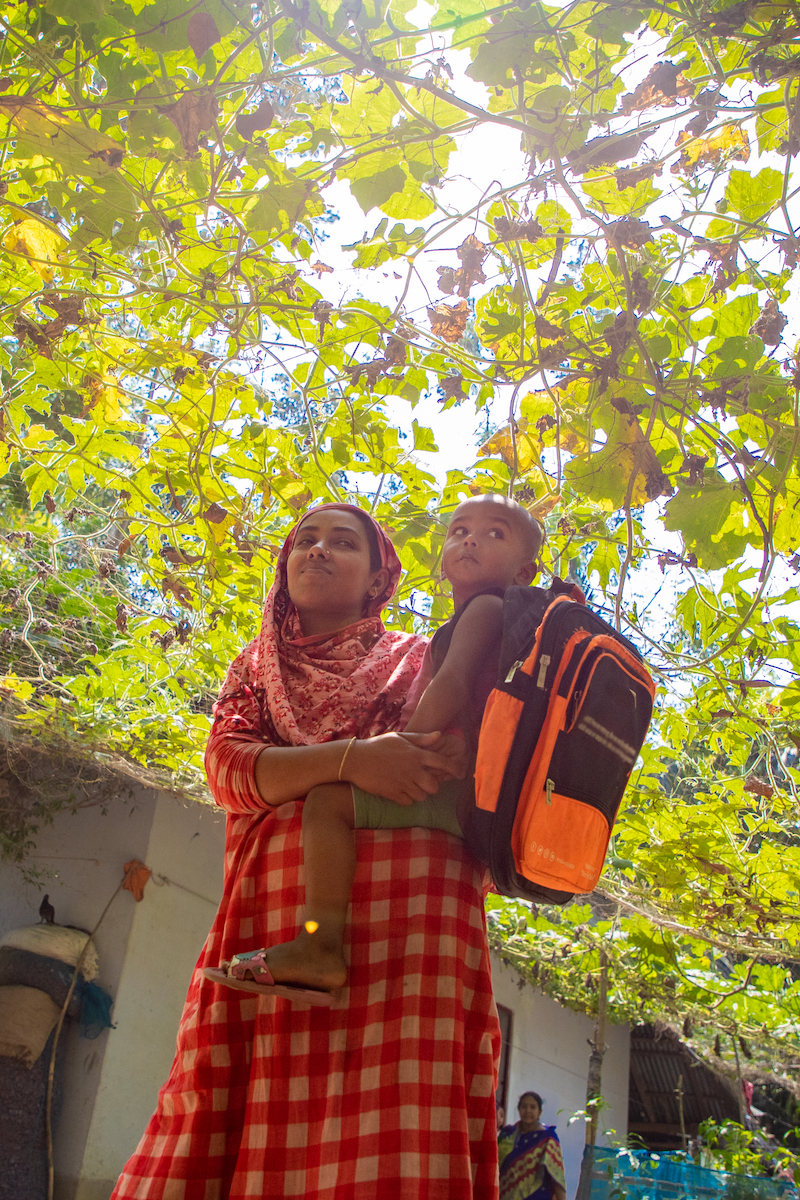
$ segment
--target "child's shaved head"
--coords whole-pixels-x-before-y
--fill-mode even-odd
[[[501,494],[493,493],[486,493],[471,497],[457,506],[449,523],[451,527],[458,516],[473,506],[492,506],[494,516],[505,520],[521,535],[527,556],[532,560],[536,560],[541,549],[544,539],[544,532],[538,521],[518,502]]]
[[[453,512],[446,534],[442,551],[442,573],[451,585],[457,607],[482,590],[500,588],[504,590],[513,585],[526,586],[531,584],[538,571],[537,559],[543,540],[542,529],[532,516],[518,503],[500,494],[481,494],[464,500]]]

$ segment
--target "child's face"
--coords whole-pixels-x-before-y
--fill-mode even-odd
[[[532,561],[529,543],[519,517],[503,499],[476,498],[461,505],[456,509],[447,532],[442,555],[442,572],[454,587],[464,588],[507,587],[514,583],[527,587],[536,575],[536,564]]]

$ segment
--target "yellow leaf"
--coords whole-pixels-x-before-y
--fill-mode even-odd
[[[725,126],[710,138],[695,137],[683,130],[678,136],[676,146],[682,150],[679,162],[672,167],[672,172],[676,173],[680,170],[691,170],[697,167],[707,165],[717,165],[721,162],[734,159],[744,162],[749,161],[750,151],[749,139],[745,130],[736,125],[730,124]]]
[[[229,514],[219,523],[206,522],[206,526],[212,536],[214,543],[219,546],[223,543],[231,527],[234,523],[234,517]]]
[[[525,505],[530,514],[536,519],[542,521],[557,505],[561,499],[560,493],[554,492],[536,499]]]
[[[3,239],[3,246],[12,253],[23,254],[44,282],[51,282],[53,278],[53,268],[49,265],[56,262],[59,255],[67,245],[67,241],[47,224],[34,218],[27,218],[16,223],[8,230]]]
[[[104,387],[102,397],[101,405],[103,417],[106,423],[113,424],[120,420],[123,415],[119,402],[122,394],[116,387]]]
[[[606,442],[599,450],[591,451],[585,456],[576,456],[566,465],[565,473],[571,484],[581,493],[608,511],[620,508],[627,504],[633,507],[640,507],[649,501],[673,493],[670,484],[660,465],[652,445],[646,438],[635,416],[616,412]]]
[[[505,426],[495,432],[478,450],[478,456],[499,457],[512,469],[523,472],[539,462],[539,457],[536,445],[538,440],[535,428],[529,426],[526,417],[521,417],[517,423],[516,452],[516,463],[514,443],[509,426]]]
[[[0,98],[0,114],[7,117],[17,138],[14,158],[35,165],[40,157],[57,164],[70,174],[100,177],[119,168],[125,153],[123,146],[105,134],[64,116],[57,109],[14,95]]]
[[[3,676],[0,676],[0,689],[11,693],[24,702],[31,698],[34,692],[34,688],[32,684],[27,681],[19,679],[14,673]]]
[[[89,404],[95,416],[105,424],[114,424],[124,417],[122,406],[125,402],[124,393],[119,389],[117,381],[113,375],[104,374],[100,377],[95,376],[86,380],[89,392]]]

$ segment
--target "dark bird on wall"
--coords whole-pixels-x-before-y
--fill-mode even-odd
[[[54,906],[49,901],[49,894],[45,894],[39,908],[39,913],[42,923],[54,924],[55,912]]]

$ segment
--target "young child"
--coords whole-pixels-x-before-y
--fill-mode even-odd
[[[423,733],[439,732],[442,740],[431,748],[452,754],[454,775],[463,777],[443,781],[433,796],[410,795],[400,803],[364,791],[348,782],[360,750],[355,738],[344,747],[339,773],[340,783],[317,786],[310,791],[302,809],[306,901],[303,928],[293,941],[235,957],[226,966],[229,985],[268,993],[275,982],[330,992],[344,985],[347,973],[343,952],[343,934],[356,865],[353,829],[415,827],[439,828],[459,837],[474,800],[472,772],[483,709],[495,682],[502,631],[502,597],[509,585],[530,585],[537,572],[537,558],[542,542],[542,529],[523,507],[503,496],[487,494],[472,498],[457,507],[448,526],[442,557],[442,573],[452,585],[455,615],[437,630],[409,697],[408,710],[416,695],[423,693],[404,731]],[[456,727],[464,743],[451,736]]]

